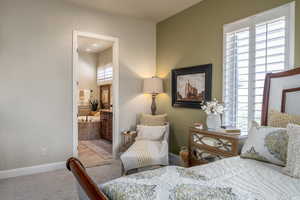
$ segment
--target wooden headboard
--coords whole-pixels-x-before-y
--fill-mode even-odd
[[[282,113],[288,112],[287,107],[288,109],[287,104],[291,103],[288,101],[291,100],[292,97],[296,97],[293,95],[297,95],[296,98],[297,98],[299,94],[300,96],[300,87],[295,88],[285,89],[284,89],[282,93],[282,97],[281,110]],[[292,95],[294,96],[289,96]],[[296,104],[295,106],[297,106]]]
[[[87,196],[90,200],[106,200],[110,199],[99,189],[97,185],[92,179],[86,172],[85,168],[83,165],[77,158],[72,157],[67,160],[66,165],[67,169],[72,172],[78,182],[84,191]]]
[[[265,83],[264,87],[263,100],[262,110],[261,123],[263,125],[268,125],[268,112],[272,109],[283,112],[291,114],[300,115],[300,68],[296,68],[291,70],[283,72],[277,73],[270,73],[266,75]]]

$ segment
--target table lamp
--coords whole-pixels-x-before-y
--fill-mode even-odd
[[[151,94],[152,96],[152,100],[151,109],[152,115],[155,115],[156,113],[156,104],[155,100],[157,95],[161,93],[163,93],[163,83],[162,79],[159,78],[154,76],[155,77],[144,79],[143,90],[144,93]]]

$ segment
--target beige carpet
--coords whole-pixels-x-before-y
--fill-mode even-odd
[[[78,149],[79,155],[79,159],[84,165],[87,168],[103,165],[111,164],[113,159],[112,154],[112,144],[104,140],[88,140],[86,141],[79,141]]]
[[[0,179],[0,200],[79,200],[77,193],[77,186],[76,181],[74,177],[71,172],[67,171],[67,169],[53,171],[37,174],[26,176],[22,176],[14,178],[4,179]],[[96,184],[100,184],[119,177],[121,176],[121,163],[119,160],[115,160],[109,165],[105,165],[87,169],[87,172],[95,182]]]

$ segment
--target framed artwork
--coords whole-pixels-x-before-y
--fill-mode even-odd
[[[202,65],[177,69],[172,70],[172,106],[177,107],[198,108],[200,109],[201,107],[200,103],[203,101],[211,101],[212,77],[212,64],[205,64],[207,65]]]
[[[101,85],[100,88],[100,105],[101,109],[110,109],[110,104],[111,86],[110,84],[108,85]]]

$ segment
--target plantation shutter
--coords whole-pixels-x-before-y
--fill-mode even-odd
[[[266,73],[284,71],[286,67],[286,58],[285,54],[286,46],[286,17],[282,17],[277,19],[267,22],[262,23],[255,26],[255,64],[254,97],[254,103],[252,112],[254,112],[254,120],[260,123],[261,118],[261,114],[263,94],[263,90],[265,77]]]
[[[279,7],[258,15],[224,26],[224,36],[223,81],[223,100],[226,108],[223,118],[223,125],[236,127],[241,129],[243,133],[247,133],[249,125],[249,120],[254,120],[260,123],[261,115],[264,82],[266,73],[273,73],[283,71],[289,68],[293,65],[294,46],[294,2],[286,5]]]
[[[226,34],[226,58],[224,72],[225,76],[224,77],[224,94],[226,113],[223,118],[226,125],[235,126],[242,129],[247,127],[248,119],[248,87],[249,65],[249,28],[245,28],[240,30]]]
[[[113,76],[113,66],[111,62],[110,64],[108,64],[102,67],[99,67],[97,70],[97,82],[100,83],[104,83],[112,80]]]

